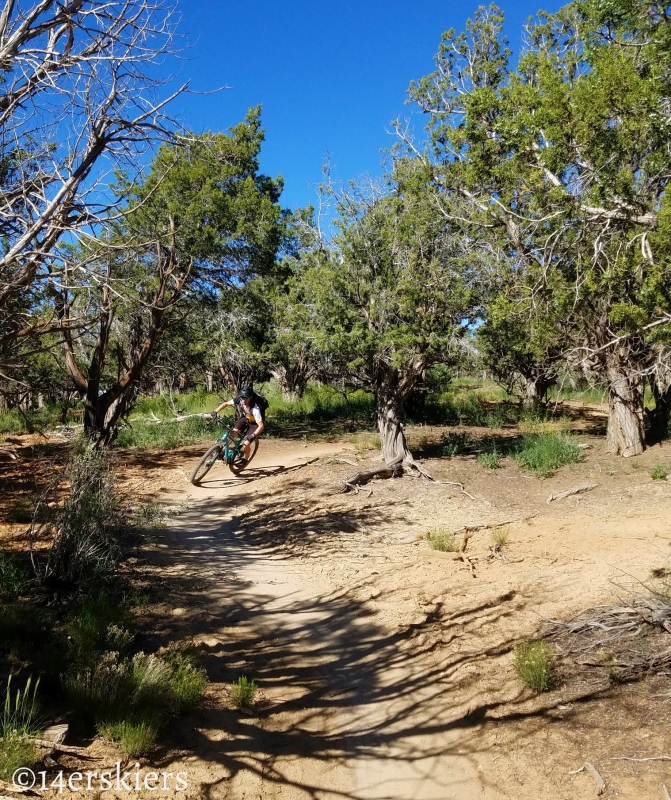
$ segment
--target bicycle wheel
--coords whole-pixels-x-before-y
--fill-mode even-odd
[[[210,447],[202,457],[196,466],[191,476],[191,480],[192,484],[198,486],[203,479],[221,455],[223,448],[222,443],[215,443]]]
[[[259,441],[255,438],[251,445],[249,459],[244,463],[240,463],[244,457],[243,447],[240,447],[235,453],[233,463],[229,462],[229,469],[236,475],[240,474],[249,464],[254,457],[258,449]]]

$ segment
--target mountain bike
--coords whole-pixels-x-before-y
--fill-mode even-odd
[[[245,463],[243,444],[245,433],[232,430],[232,425],[216,417],[213,422],[226,429],[219,440],[212,445],[201,458],[193,471],[191,478],[191,483],[197,487],[218,460],[224,461],[234,475],[238,475],[251,461],[257,452],[259,443],[258,439],[254,439],[251,445],[249,458]]]

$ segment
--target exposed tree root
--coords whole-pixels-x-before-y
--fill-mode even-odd
[[[546,503],[549,504],[554,501],[560,500],[573,495],[587,492],[601,485],[597,483],[586,483],[584,484],[576,485],[565,491],[557,493],[553,493],[548,496]]]
[[[403,456],[400,456],[391,462],[382,466],[360,471],[349,476],[343,480],[344,492],[352,490],[358,492],[360,486],[364,485],[375,478],[386,478],[401,477],[403,474]]]

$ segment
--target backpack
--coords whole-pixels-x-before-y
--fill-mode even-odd
[[[253,396],[253,400],[258,406],[261,413],[262,419],[265,425],[266,415],[266,411],[269,406],[269,402],[264,396],[254,392]]]

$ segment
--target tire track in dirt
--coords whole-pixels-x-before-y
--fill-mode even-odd
[[[300,464],[342,450],[341,444],[286,448],[267,455],[261,451],[248,471],[254,482],[231,479],[219,465],[202,487],[191,491],[195,504],[172,523],[170,531],[172,567],[197,576],[201,587],[199,598],[190,597],[198,612],[185,615],[184,630],[209,646],[208,671],[213,682],[210,708],[205,710],[189,747],[197,756],[185,764],[193,797],[242,799],[254,797],[294,800],[298,798],[382,800],[443,800],[499,797],[494,789],[482,783],[475,756],[459,749],[469,733],[464,712],[450,707],[445,698],[445,689],[430,659],[420,666],[408,632],[383,624],[349,586],[317,572],[310,562],[276,548],[248,544],[235,534],[251,500],[261,497],[282,509],[281,476],[300,478]],[[257,713],[250,717],[231,710],[223,688],[241,673],[255,678],[263,690]]]

